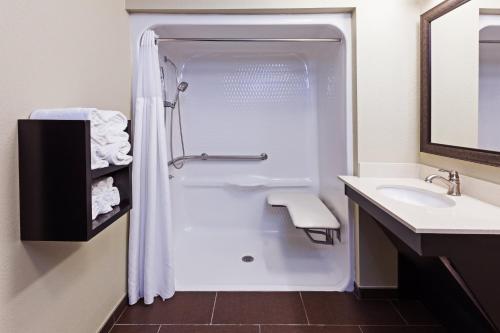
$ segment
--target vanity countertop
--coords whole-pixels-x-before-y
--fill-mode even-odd
[[[379,178],[348,176],[339,176],[339,179],[352,189],[396,219],[415,233],[426,234],[500,234],[500,207],[483,202],[466,195],[455,197],[446,195],[446,189],[436,185],[427,183],[421,179],[413,178]],[[401,202],[387,197],[376,189],[382,186],[404,186],[422,189],[444,195],[455,202],[455,206],[440,208],[419,206]]]

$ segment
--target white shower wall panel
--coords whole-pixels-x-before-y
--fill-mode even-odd
[[[350,173],[352,168],[350,134],[350,61],[350,18],[346,15],[267,15],[263,16],[223,15],[140,15],[132,20],[137,32],[152,25],[161,37],[276,37],[285,38],[318,37],[342,37],[342,43],[194,42],[166,42],[160,44],[160,56],[166,56],[178,66],[181,79],[190,85],[180,98],[184,139],[187,154],[256,155],[267,152],[269,160],[241,162],[223,161],[216,162],[188,161],[181,170],[171,169],[171,182],[174,227],[176,283],[177,290],[344,290],[352,285],[352,249],[348,205],[337,175]],[[343,239],[332,246],[313,244],[301,230],[294,228],[286,208],[267,206],[266,197],[269,192],[284,189],[317,193],[341,221]],[[180,155],[179,139],[174,139],[174,156]],[[246,255],[254,257],[254,262],[246,263],[240,259]],[[178,128],[174,125],[174,136],[178,138]]]
[[[283,176],[283,172],[306,177],[314,167],[314,163],[317,159],[314,147],[315,121],[311,114],[314,104],[306,66],[297,56],[285,54],[279,55],[225,53],[191,59],[183,68],[183,79],[190,83],[190,90],[183,95],[182,105],[185,117],[186,146],[191,153],[256,154],[266,152],[272,157],[265,163],[249,163],[250,171],[256,167],[261,168],[270,175]],[[279,170],[279,166],[284,162],[290,160],[290,156],[300,157],[288,170]],[[240,169],[240,166],[231,164],[225,167]],[[225,172],[219,167],[215,171]]]

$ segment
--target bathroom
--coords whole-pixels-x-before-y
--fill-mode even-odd
[[[3,126],[0,148],[4,158],[0,211],[3,223],[0,292],[6,302],[0,308],[0,332],[236,332],[496,332],[500,326],[500,294],[495,252],[500,234],[500,138],[496,130],[497,75],[500,71],[500,5],[495,0],[389,0],[237,1],[153,0],[55,1],[41,3],[7,2],[0,14],[0,31],[5,31],[1,96]],[[117,110],[126,142],[123,159],[95,168],[93,119],[46,118],[47,110],[76,110]],[[111,175],[121,200],[95,217],[93,183]]]

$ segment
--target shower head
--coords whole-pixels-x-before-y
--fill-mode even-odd
[[[184,82],[179,83],[178,87],[177,85],[177,90],[181,92],[184,92],[188,87],[188,83],[183,81]]]
[[[165,107],[169,107],[173,110],[177,104],[179,100],[179,94],[180,92],[184,92],[188,87],[188,83],[183,81],[178,84],[176,89],[175,96],[173,102],[167,101],[163,102]]]

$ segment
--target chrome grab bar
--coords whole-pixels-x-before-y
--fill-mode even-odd
[[[220,161],[262,161],[268,159],[268,155],[265,153],[258,155],[208,155],[207,153],[203,153],[200,155],[191,155],[181,156],[174,159],[168,162],[168,167],[180,161],[192,160],[213,161],[217,160]]]

